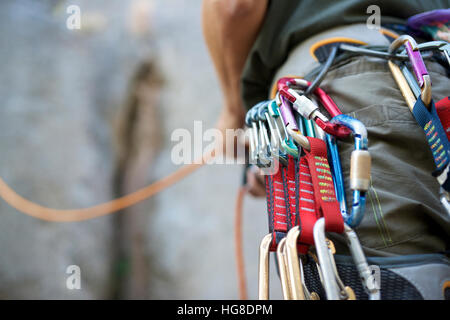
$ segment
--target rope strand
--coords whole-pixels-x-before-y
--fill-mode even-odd
[[[87,208],[78,209],[62,210],[45,207],[29,200],[23,197],[16,192],[0,177],[0,195],[10,206],[23,213],[38,219],[54,222],[76,222],[88,220],[107,215],[137,204],[162,191],[186,177],[202,166],[207,162],[214,157],[214,150],[210,153],[205,153],[202,157],[201,161],[194,161],[194,163],[183,166],[174,172],[148,186],[129,194],[113,200]]]

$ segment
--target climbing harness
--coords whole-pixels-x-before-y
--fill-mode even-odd
[[[439,40],[418,45],[412,37],[389,34],[393,41],[388,48],[379,48],[347,39],[332,39],[321,43],[326,47],[316,46],[310,51],[322,65],[315,74],[315,78],[308,80],[291,76],[278,79],[272,91],[273,99],[255,106],[259,111],[260,119],[264,118],[267,126],[259,126],[258,130],[267,130],[261,137],[267,137],[268,146],[281,146],[280,151],[269,147],[271,158],[287,159],[275,173],[266,175],[266,192],[269,222],[269,234],[264,237],[260,246],[259,281],[259,298],[269,299],[269,253],[275,251],[283,297],[288,300],[315,300],[323,298],[334,300],[357,299],[355,291],[341,279],[335,259],[335,248],[333,242],[325,236],[329,232],[342,234],[346,240],[362,288],[369,299],[376,300],[381,298],[380,286],[376,282],[354,229],[363,221],[366,198],[371,182],[371,158],[368,146],[368,133],[362,122],[348,115],[342,114],[336,104],[320,86],[328,71],[338,61],[356,55],[370,56],[386,60],[408,106],[425,133],[435,161],[436,170],[433,174],[441,185],[441,197],[443,205],[450,214],[449,191],[450,185],[449,164],[450,160],[448,135],[450,130],[445,131],[441,123],[445,123],[445,129],[450,128],[450,118],[445,122],[438,116],[450,113],[450,98],[446,97],[434,105],[431,93],[431,79],[423,60],[436,58],[435,52],[449,60],[449,44]],[[353,194],[351,208],[347,209],[345,184],[338,147],[339,141],[352,134],[355,149],[351,152],[349,186]],[[311,290],[305,283],[312,283],[305,271],[305,261],[316,266],[320,284],[323,288],[325,296],[321,297],[318,292]],[[320,105],[330,114],[330,119],[320,111]],[[408,62],[414,71],[409,71]],[[398,53],[401,46],[406,48]]]
[[[409,36],[401,36],[391,44],[389,51],[394,52],[401,44],[405,44],[406,50],[411,62],[416,79],[415,80],[404,65],[401,70],[398,65],[391,61],[388,62],[389,67],[402,93],[409,108],[417,122],[423,129],[428,143],[434,159],[436,170],[432,173],[441,187],[440,195],[440,199],[443,206],[449,214],[450,188],[450,145],[447,133],[444,129],[431,96],[431,81],[420,53],[419,47],[413,38]],[[448,125],[449,121],[448,117],[443,118],[445,124]],[[431,49],[435,44],[421,47]],[[444,108],[448,111],[450,109]]]

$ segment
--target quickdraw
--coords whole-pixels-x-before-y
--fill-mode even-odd
[[[320,219],[324,224],[324,231],[335,232],[345,234],[351,228],[344,225],[343,212],[346,212],[342,176],[338,159],[333,159],[333,172],[328,161],[327,136],[317,120],[321,118],[343,136],[353,131],[356,138],[357,153],[367,151],[367,133],[361,132],[360,127],[345,118],[330,97],[320,88],[314,89],[314,94],[336,120],[328,121],[318,110],[318,106],[312,101],[291,88],[284,88],[297,96],[296,101],[302,101],[294,104],[278,92],[275,101],[255,105],[248,113],[248,119],[256,119],[254,114],[259,114],[259,119],[265,118],[270,130],[270,142],[294,140],[297,145],[294,154],[290,151],[295,144],[291,144],[282,151],[276,152],[269,148],[275,154],[288,153],[288,164],[279,168],[276,173],[266,176],[266,192],[269,217],[269,234],[264,237],[260,246],[259,299],[269,299],[269,252],[276,250],[283,295],[285,299],[319,299],[318,293],[309,291],[305,284],[302,264],[297,254],[306,255],[312,247],[318,248],[320,239],[315,239],[314,229]],[[307,89],[311,82],[300,79],[284,78],[277,83],[293,83],[293,87],[299,91]],[[352,221],[359,222],[363,214],[364,198],[359,192],[358,202],[352,213],[358,217]],[[354,298],[354,293],[349,287],[341,286],[339,298],[348,299]],[[353,179],[355,187],[360,192],[363,177],[358,173]],[[307,109],[308,115],[303,112],[297,122],[291,110]],[[246,124],[256,131],[265,130],[261,124],[258,129],[253,122],[249,120]],[[328,143],[328,146],[338,158],[337,146]],[[361,259],[362,249],[356,255],[359,266],[366,258]],[[367,278],[367,268],[361,267],[357,269],[364,274],[360,277]],[[333,271],[335,279],[339,279],[335,265]],[[327,293],[327,299],[332,299],[336,296]],[[340,181],[340,187],[335,187],[334,181]],[[254,137],[264,135],[252,133]],[[341,196],[339,202],[337,195],[338,191]],[[361,161],[356,161],[360,168]],[[354,245],[350,248],[361,248]],[[260,111],[267,107],[267,111]],[[324,284],[328,281],[324,277]],[[363,156],[354,156],[359,159]],[[304,136],[305,132],[310,137]]]
[[[313,81],[292,77],[285,77],[277,80],[275,98],[259,106],[259,119],[264,118],[269,128],[260,125],[258,130],[268,130],[269,144],[272,156],[279,155],[288,162],[281,165],[279,172],[266,176],[266,186],[269,216],[269,234],[262,239],[260,250],[259,298],[269,299],[268,268],[269,251],[276,252],[282,290],[284,299],[299,299],[316,300],[320,298],[317,292],[312,292],[307,288],[303,268],[303,257],[309,256],[315,261],[326,296],[329,300],[356,299],[355,292],[341,281],[334,258],[335,246],[326,236],[327,231],[344,235],[364,289],[370,300],[380,299],[380,289],[371,272],[354,228],[358,227],[363,220],[366,194],[370,187],[371,158],[368,147],[368,134],[366,128],[359,120],[342,114],[332,99],[318,85],[324,76],[319,72],[317,80]],[[438,51],[448,58],[448,44],[437,42],[418,45],[409,35],[395,38],[387,53],[348,44],[339,44],[340,51],[386,59],[394,77],[413,115],[424,130],[434,156],[437,170],[434,174],[445,192],[449,187],[449,165],[450,159],[447,132],[443,129],[431,96],[431,80],[420,51]],[[338,140],[347,136],[353,134],[354,146],[350,162],[350,181],[349,186],[353,193],[352,207],[348,211],[345,196],[345,188],[338,148]],[[275,182],[284,188],[277,190],[279,199],[285,202],[279,219],[275,218],[274,209]],[[438,102],[439,113],[449,112],[449,97]],[[448,193],[442,192],[442,204],[449,210]],[[321,104],[331,116],[331,121],[318,109]],[[410,61],[414,74],[404,65],[404,61]],[[406,46],[403,52],[397,54],[397,50],[402,45]]]

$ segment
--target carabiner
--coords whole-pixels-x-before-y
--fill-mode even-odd
[[[286,237],[285,245],[285,249],[287,261],[288,278],[291,298],[295,300],[318,300],[320,299],[317,293],[314,292],[310,293],[306,286],[304,280],[303,267],[302,263],[301,258],[298,257],[297,245],[298,238],[300,234],[300,227],[295,225],[288,233]]]
[[[343,217],[348,215],[346,203],[345,187],[342,173],[342,169],[340,159],[336,138],[331,135],[326,134],[326,139],[330,160],[331,169],[333,173],[332,178],[333,176],[333,182],[335,187],[336,197],[339,203],[341,213]]]
[[[255,119],[253,121],[258,122],[260,138],[261,143],[260,150],[260,157],[262,163],[265,164],[270,165],[272,158],[270,143],[267,130],[265,123],[266,119],[264,115],[267,109],[267,102],[262,102],[264,103],[259,104],[254,115]]]
[[[329,122],[327,117],[320,112],[319,107],[306,97],[297,93],[294,89],[296,87],[302,89],[310,83],[303,79],[289,78],[282,78],[277,82],[278,90],[278,94],[289,101],[294,109],[307,119],[314,120],[325,132],[341,138],[348,136],[349,132],[344,128]],[[295,131],[295,127],[291,129]],[[282,103],[284,101],[280,99]]]
[[[250,128],[251,135],[250,136],[250,158],[251,162],[262,168],[270,167],[272,160],[271,150],[266,127],[263,121],[260,120],[259,113],[261,108],[266,106],[267,102],[264,101],[259,103],[254,106],[247,112],[245,120],[246,125]]]
[[[373,50],[358,46],[347,44],[342,43],[341,45],[340,43],[340,49],[344,51],[350,52],[355,54],[369,56],[383,59],[396,60],[405,61],[409,60],[409,58],[407,54],[402,52],[401,54],[397,54],[389,53],[382,51]]]
[[[277,252],[276,250],[279,271],[282,290],[283,296],[285,300],[291,300],[291,293],[289,277],[288,275],[286,250],[285,242],[286,244],[286,238],[283,238],[279,243],[277,247]]]
[[[253,115],[256,111],[255,106],[254,106],[246,113],[245,122],[246,126],[250,128],[250,158],[251,162],[256,163],[258,163],[259,151],[259,138],[258,129],[256,125],[257,124],[253,122]]]
[[[359,274],[362,281],[363,287],[368,295],[370,300],[380,300],[380,293],[379,284],[377,284],[375,279],[369,267],[365,256],[356,233],[349,226],[345,224],[344,227],[344,231],[350,251],[352,255],[354,262]]]
[[[276,103],[269,102],[264,108],[264,112],[263,115],[269,127],[270,135],[270,151],[273,157],[277,159],[282,165],[286,166],[288,165],[287,154],[281,150],[281,147],[287,143],[283,143],[285,139],[283,135],[280,130],[279,126],[282,125],[277,122],[277,119],[280,120],[278,111],[273,109],[273,103],[277,107]]]
[[[295,226],[287,233],[285,246],[286,248],[287,263],[288,269],[288,277],[290,285],[292,299],[297,300],[305,300],[305,295],[303,289],[303,280],[301,276],[297,248],[297,239],[300,234],[300,230],[299,226]]]
[[[259,253],[259,264],[258,287],[258,296],[259,300],[269,300],[269,255],[270,245],[272,241],[272,234],[267,234],[262,240],[260,244]]]
[[[399,87],[407,105],[411,112],[413,112],[414,106],[416,102],[416,98],[407,80],[398,65],[391,61],[388,61],[388,65],[394,78],[394,79]]]
[[[365,206],[365,197],[370,185],[371,158],[368,147],[367,131],[363,123],[358,120],[347,115],[339,115],[331,119],[331,122],[347,127],[354,133],[354,149],[351,155],[350,182],[350,187],[353,191],[353,200],[351,213],[343,217],[346,224],[352,227],[358,226],[363,219]]]
[[[450,67],[450,43],[449,43],[445,41],[431,41],[426,43],[418,44],[417,48],[421,51],[438,51],[445,56]],[[405,52],[403,50],[402,54]]]
[[[408,56],[412,66],[417,80],[421,89],[421,98],[425,105],[429,108],[431,101],[431,79],[429,75],[425,65],[418,46],[415,40],[410,36],[406,35],[402,35],[392,42],[389,48],[388,53],[394,53],[400,46],[404,45]]]
[[[315,223],[313,231],[315,246],[316,251],[320,266],[322,281],[326,294],[328,300],[341,300],[343,297],[341,290],[339,288],[338,282],[336,278],[335,269],[333,265],[335,260],[330,252],[329,244],[325,236],[325,218],[321,218]]]
[[[298,148],[293,142],[288,132],[288,129],[299,130],[297,126],[295,118],[293,115],[289,105],[283,99],[278,93],[276,99],[275,105],[271,104],[274,109],[276,104],[277,112],[281,115],[282,125],[284,132],[285,139],[282,142],[282,146],[287,153],[295,158],[298,158],[301,151]]]

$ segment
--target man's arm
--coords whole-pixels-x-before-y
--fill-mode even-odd
[[[203,33],[218,76],[224,97],[222,112],[217,125],[219,129],[224,130],[228,128],[233,129],[240,128],[244,125],[245,111],[241,98],[240,78],[249,52],[253,45],[264,19],[268,4],[268,0],[203,0]]]

